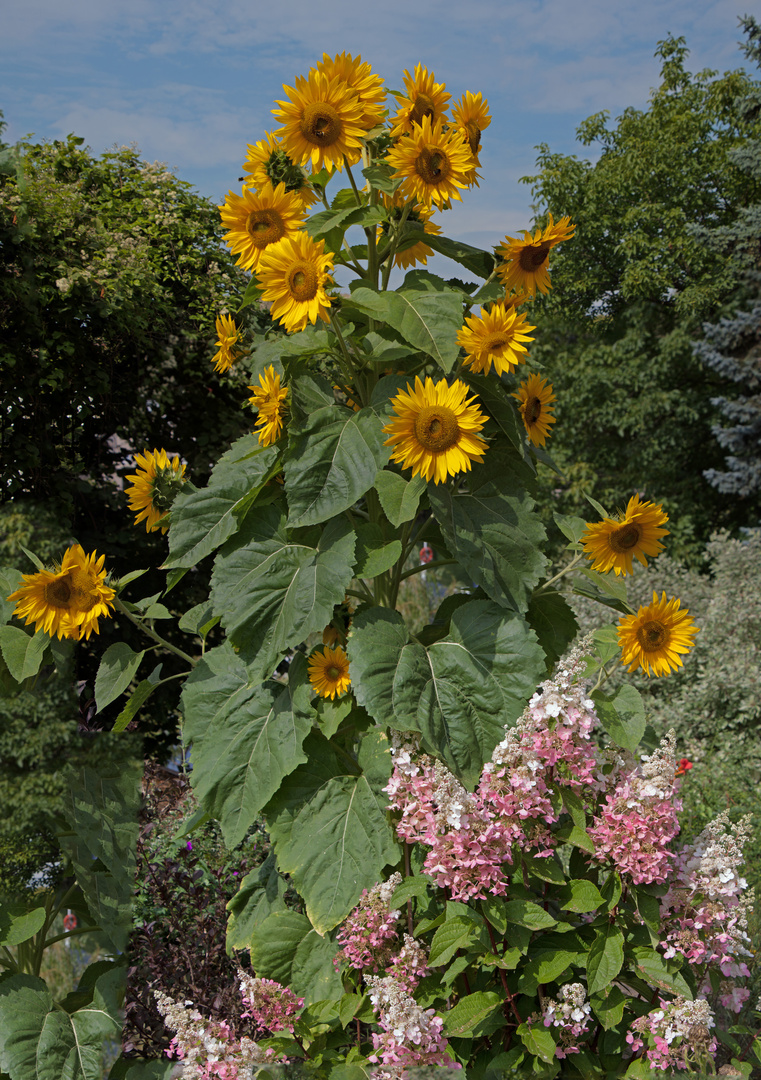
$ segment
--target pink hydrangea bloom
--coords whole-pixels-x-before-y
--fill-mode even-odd
[[[363,891],[358,904],[347,918],[337,934],[337,941],[342,947],[333,961],[337,967],[343,961],[354,969],[376,972],[386,968],[399,937],[398,930],[400,911],[391,907],[391,898],[401,881],[401,874],[395,873],[386,882],[375,885],[372,889]]]
[[[273,980],[253,977],[239,968],[238,977],[242,997],[247,1009],[241,1016],[253,1018],[257,1035],[285,1031],[294,1032],[294,1021],[304,1004],[304,999],[298,997],[288,988]]]

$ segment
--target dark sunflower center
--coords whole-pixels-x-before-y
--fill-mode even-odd
[[[337,681],[340,677],[341,673],[338,667],[334,665],[332,665],[328,668],[326,673],[330,680]]]
[[[296,263],[289,268],[287,279],[288,288],[292,298],[300,302],[312,300],[316,295],[318,288],[318,276],[316,268],[309,262],[305,260]]]
[[[307,105],[300,119],[300,129],[303,136],[306,140],[316,146],[332,146],[340,139],[342,132],[342,123],[340,115],[332,106],[325,102],[318,102]]]
[[[493,355],[502,355],[505,348],[510,342],[510,337],[503,332],[498,331],[488,335],[484,340],[483,347],[483,352]]]
[[[458,442],[460,431],[455,413],[446,406],[435,405],[423,407],[415,420],[414,427],[415,435],[419,443],[426,449],[433,452],[445,451]]]
[[[640,539],[641,533],[640,527],[635,523],[628,523],[613,531],[609,537],[609,543],[612,550],[618,553],[623,553],[628,551],[635,547]]]
[[[436,148],[430,150],[424,147],[415,160],[415,168],[418,175],[426,183],[432,185],[441,184],[449,176],[451,169],[449,158],[443,151]]]
[[[534,396],[527,399],[524,413],[527,423],[531,424],[535,424],[539,421],[542,411],[542,402],[538,397]]]
[[[72,593],[71,584],[69,578],[59,578],[46,585],[44,591],[44,598],[47,605],[64,609],[68,608]]]
[[[426,93],[418,93],[414,104],[409,116],[411,122],[418,125],[422,125],[422,120],[427,115],[432,121],[435,116],[435,105],[432,99]]]
[[[280,214],[274,209],[267,208],[253,211],[249,215],[246,222],[246,228],[256,248],[262,250],[283,237],[286,231]]]
[[[659,650],[667,641],[668,635],[667,630],[663,623],[657,620],[646,621],[637,631],[636,634],[637,641],[644,652],[653,652]]]
[[[479,150],[481,138],[481,130],[475,120],[470,119],[465,125],[466,136],[471,152],[475,155]]]
[[[522,249],[518,260],[520,268],[525,272],[534,272],[544,263],[548,256],[551,249],[549,243],[528,245]]]

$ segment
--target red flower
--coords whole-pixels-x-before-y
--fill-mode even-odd
[[[682,776],[693,767],[693,763],[686,758],[683,758],[678,761],[675,773],[676,776]]]

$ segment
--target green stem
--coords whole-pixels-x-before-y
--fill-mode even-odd
[[[89,926],[82,926],[71,931],[67,931],[44,941],[43,949],[62,940],[72,937],[94,932],[97,930],[97,927]]]
[[[427,563],[422,563],[418,566],[406,571],[400,575],[400,582],[416,574],[425,572],[426,570],[435,569],[442,566],[455,564],[457,560],[451,559],[444,559]]]
[[[560,571],[541,585],[539,588],[534,591],[534,596],[540,595],[547,590],[552,584],[568,574],[582,561],[584,557],[583,553],[577,553],[571,561]]]
[[[338,341],[340,350],[337,356],[342,371],[349,386],[353,386],[355,379],[355,373],[352,358],[342,334],[339,323],[331,309],[329,313],[330,323]]]
[[[131,622],[145,633],[150,638],[190,664],[194,668],[198,660],[193,658],[157,633],[153,628],[146,625],[145,622],[135,617],[117,597],[115,600],[115,605],[119,611],[127,617]]]
[[[348,163],[347,161],[345,164],[347,174],[357,202],[357,205],[361,207],[364,203]]]
[[[393,235],[389,244],[384,253],[386,260],[383,268],[382,285],[383,291],[387,288],[398,244],[402,237],[406,221],[412,208],[412,203],[406,203],[403,208],[399,222],[394,225]]]

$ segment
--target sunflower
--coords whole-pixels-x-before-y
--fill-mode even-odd
[[[332,647],[341,641],[345,642],[347,634],[351,625],[353,611],[349,598],[345,597],[344,601],[340,604],[335,606],[331,621],[324,629],[322,635],[323,644]]]
[[[654,590],[652,603],[639,609],[636,615],[623,616],[618,623],[618,642],[622,650],[621,662],[632,672],[641,667],[649,675],[666,675],[682,666],[681,654],[686,654],[693,645],[695,636],[699,631],[690,617],[687,609],[680,610],[681,601],[677,598],[667,599],[664,591],[660,600]]]
[[[506,235],[504,242],[497,248],[497,253],[504,261],[497,266],[497,273],[507,290],[514,289],[518,292],[525,292],[534,297],[537,287],[542,294],[547,294],[551,286],[548,269],[549,253],[553,247],[573,236],[575,226],[570,224],[570,217],[564,217],[555,225],[552,214],[549,214],[549,225],[543,230],[537,229],[533,237],[529,232],[525,232],[523,241]]]
[[[480,147],[482,131],[490,125],[491,119],[488,109],[488,104],[480,92],[475,95],[467,91],[460,100],[454,106],[452,111],[454,125],[465,137],[474,156],[478,154]]]
[[[511,395],[518,400],[520,411],[529,440],[534,445],[544,446],[547,437],[551,434],[550,428],[556,421],[552,414],[555,397],[552,384],[533,373],[521,383],[518,392]]]
[[[639,495],[634,495],[629,501],[624,515],[618,520],[607,518],[597,523],[587,524],[587,530],[581,538],[582,545],[588,558],[594,560],[591,568],[604,574],[613,568],[616,575],[633,573],[633,560],[635,556],[643,566],[647,565],[646,556],[656,557],[664,547],[659,538],[670,533],[662,527],[669,518],[660,505],[640,501]]]
[[[248,144],[248,153],[244,161],[244,179],[258,192],[269,182],[275,187],[283,182],[286,192],[297,193],[306,209],[317,201],[318,196],[310,184],[307,175],[301,167],[293,162],[283,148],[282,142],[271,133],[266,133],[264,139],[254,144]]]
[[[165,451],[161,450],[146,451],[142,454],[135,454],[135,461],[138,471],[125,478],[133,483],[126,491],[130,510],[137,513],[135,524],[146,521],[146,531],[150,532],[160,528],[164,534],[169,527],[161,523],[171,506],[184,481],[185,466],[176,455],[171,461]]]
[[[307,78],[297,77],[295,89],[284,85],[289,100],[276,102],[282,107],[271,112],[284,126],[273,133],[283,141],[283,147],[292,160],[300,164],[310,161],[315,172],[324,167],[329,173],[335,168],[342,171],[344,160],[350,165],[359,161],[365,130],[362,125],[363,106],[357,94],[338,77],[330,79],[322,72],[312,70]]]
[[[268,180],[256,194],[245,186],[240,197],[230,191],[225,203],[220,207],[222,222],[229,230],[224,239],[234,255],[238,255],[237,265],[249,270],[255,269],[264,250],[298,230],[304,219],[304,202],[296,192],[286,192],[285,183],[280,183],[274,188]]]
[[[315,652],[310,659],[308,665],[309,679],[318,696],[334,698],[343,696],[350,686],[349,663],[347,655],[341,646],[337,644],[335,648],[325,647]]]
[[[316,71],[322,73],[330,80],[337,78],[356,94],[363,109],[360,123],[365,131],[369,131],[383,122],[385,111],[385,101],[386,93],[381,76],[373,73],[370,64],[362,61],[361,56],[354,58],[350,54],[342,53],[331,59],[328,53],[323,53],[323,60],[316,65]]]
[[[480,317],[473,316],[466,318],[466,325],[458,332],[457,340],[466,352],[465,364],[470,366],[474,372],[488,375],[493,364],[497,376],[512,372],[516,364],[524,363],[527,348],[521,343],[534,340],[527,332],[536,328],[528,324],[524,315],[517,312],[514,306],[500,302],[491,305],[490,309],[483,309]]]
[[[252,393],[249,402],[259,411],[255,427],[259,429],[259,441],[262,446],[272,445],[281,436],[288,387],[281,387],[280,377],[272,364],[259,377],[260,387],[248,386]]]
[[[419,63],[415,68],[414,77],[405,69],[404,76],[406,96],[400,93],[396,94],[399,104],[399,108],[395,116],[391,118],[391,136],[395,137],[412,132],[415,126],[421,126],[425,117],[433,124],[445,116],[450,96],[445,89],[445,84],[436,84],[434,73],[430,73]]]
[[[412,469],[413,476],[419,475],[438,484],[461,471],[470,471],[472,460],[481,463],[488,443],[478,434],[486,421],[486,416],[481,413],[474,397],[466,398],[468,387],[458,379],[450,387],[444,378],[435,384],[429,375],[424,385],[416,375],[414,391],[410,384],[391,400],[396,414],[382,430],[390,436],[383,445],[393,446],[390,459]]]
[[[111,616],[115,590],[105,584],[106,572],[104,568],[105,554],[99,558],[95,552],[88,556],[78,543],[66,550],[60,565],[55,570],[45,570],[21,576],[24,583],[6,599],[17,602],[13,615],[29,623],[35,623],[35,632],[42,630],[52,636],[80,639],[89,637],[93,631],[99,633],[98,618]]]
[[[387,155],[388,164],[397,170],[393,177],[403,179],[399,189],[401,195],[429,207],[434,201],[440,208],[451,199],[461,200],[458,188],[469,187],[468,175],[473,168],[473,157],[465,140],[459,132],[450,129],[445,132],[442,118],[433,122],[425,115],[420,126],[416,125],[411,134],[403,136]]]
[[[215,364],[215,370],[220,373],[225,373],[242,353],[234,348],[241,336],[240,332],[236,326],[234,320],[229,315],[221,315],[215,319],[215,325],[218,338],[217,342],[218,350],[211,361]]]
[[[289,332],[302,331],[308,322],[314,324],[318,318],[327,323],[331,302],[324,289],[333,283],[329,273],[333,266],[333,253],[324,251],[324,239],[316,241],[303,231],[284,239],[267,250],[260,258],[256,273],[263,291],[261,299],[271,304],[271,315],[280,320]]]

